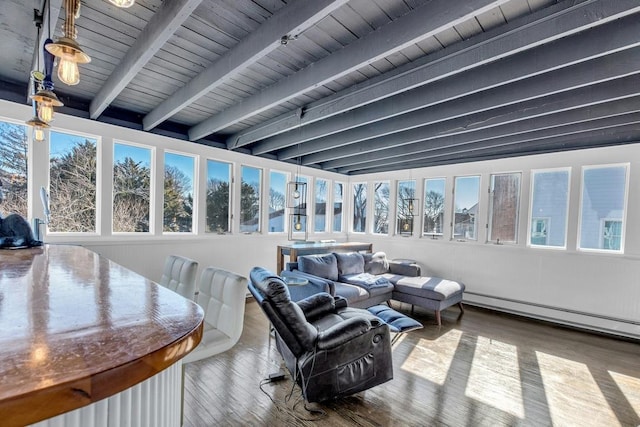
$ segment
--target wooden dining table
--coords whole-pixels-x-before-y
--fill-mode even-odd
[[[150,426],[179,425],[181,421],[182,377],[182,358],[197,346],[202,337],[203,311],[197,304],[116,263],[84,247],[65,245],[46,245],[41,247],[0,251],[0,426],[14,426],[57,420],[62,425],[78,425],[59,417],[82,419],[83,426],[104,425],[119,418],[146,417]]]

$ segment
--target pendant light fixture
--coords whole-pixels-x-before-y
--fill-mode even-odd
[[[128,8],[132,6],[135,2],[135,0],[109,0],[109,2],[120,8]]]
[[[46,49],[47,45],[53,42],[49,37],[45,42],[43,48],[43,54],[45,65],[45,70],[44,77],[40,83],[40,88],[35,94],[31,96],[32,100],[36,101],[38,106],[37,110],[38,116],[41,120],[47,123],[52,122],[54,112],[53,107],[60,107],[64,105],[58,98],[53,91],[54,85],[51,76],[53,68],[54,56]]]
[[[88,55],[84,53],[76,41],[77,31],[75,25],[75,19],[79,17],[80,13],[80,0],[65,0],[65,11],[66,17],[63,29],[64,36],[59,38],[55,43],[49,43],[45,47],[50,53],[59,58],[58,69],[58,78],[64,83],[68,85],[78,85],[80,78],[78,63],[88,63],[92,60]]]

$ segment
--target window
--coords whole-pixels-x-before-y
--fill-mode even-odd
[[[287,176],[285,173],[274,171],[270,171],[270,178],[269,201],[269,215],[268,228],[269,232],[284,232],[285,228],[286,189]]]
[[[231,176],[231,164],[212,160],[207,160],[206,208],[206,224],[205,231],[209,233],[214,233],[223,234],[231,231],[230,226],[230,198]]]
[[[389,190],[389,182],[376,182],[374,185],[374,200],[373,225],[372,234],[388,234],[389,230],[389,201],[390,197]]]
[[[441,237],[443,233],[445,197],[445,178],[438,178],[436,179],[425,179],[425,196],[423,230],[423,235],[430,236],[433,238]]]
[[[520,173],[508,173],[491,175],[489,195],[489,222],[488,241],[512,243],[517,243],[517,238],[519,211],[519,198],[521,175]]]
[[[343,213],[343,194],[344,184],[339,182],[335,182],[334,185],[333,210],[333,232],[342,232]]]
[[[315,184],[315,196],[314,219],[314,232],[325,232],[327,227],[326,215],[327,207],[327,200],[328,184],[327,180],[321,179],[316,179]]]
[[[366,183],[357,183],[353,185],[353,232],[359,232],[364,233],[366,230],[367,193],[367,187]]]
[[[466,240],[477,240],[477,229],[476,224],[478,209],[480,178],[479,176],[467,176],[465,177],[456,177],[454,183],[454,220],[452,234],[453,239]]]
[[[163,231],[166,232],[191,232],[193,228],[193,198],[194,188],[193,184],[194,168],[195,159],[190,156],[167,152],[165,155],[164,188]]]
[[[113,221],[112,226],[113,232],[150,232],[151,171],[151,149],[120,143],[114,143],[113,184]]]
[[[532,246],[566,248],[567,222],[567,217],[569,198],[569,187],[570,169],[558,169],[556,170],[546,170],[532,171],[532,181],[530,217],[529,244]]]
[[[97,167],[97,139],[89,137],[50,131],[50,203],[51,217],[48,227],[51,232],[96,232]]]
[[[241,199],[240,222],[240,231],[244,233],[255,232],[260,232],[260,194],[262,170],[260,169],[247,166],[241,166],[241,191],[240,195]]]
[[[28,150],[28,137],[26,126],[0,121],[0,211],[5,215],[16,213],[27,219],[28,214],[27,165],[28,160],[27,156]]]
[[[623,252],[624,240],[624,221],[626,205],[627,179],[627,165],[614,166],[583,167],[580,222],[579,249]]]
[[[413,229],[414,217],[417,213],[418,208],[415,196],[415,180],[398,181],[397,202],[397,213],[396,234],[413,234]]]

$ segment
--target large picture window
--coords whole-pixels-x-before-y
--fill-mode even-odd
[[[168,152],[165,155],[164,188],[163,232],[192,232],[193,228],[193,200],[194,186],[193,182],[195,158],[189,156]]]
[[[489,223],[488,240],[497,243],[517,243],[517,237],[519,213],[519,204],[521,173],[507,173],[505,174],[495,174],[491,175],[489,198]]]
[[[314,232],[326,232],[327,226],[327,203],[328,185],[328,181],[323,179],[315,179],[315,194],[314,217],[313,216],[314,224]]]
[[[240,219],[240,231],[244,233],[257,232],[261,231],[260,224],[260,207],[261,193],[260,193],[262,178],[262,170],[257,168],[246,166],[241,166],[241,187],[240,200],[241,204]]]
[[[425,179],[425,195],[423,229],[423,235],[435,238],[442,237],[443,233],[444,219],[445,193],[445,178],[436,178],[434,179]]]
[[[453,238],[459,240],[477,240],[477,221],[480,181],[480,176],[465,176],[463,177],[456,177],[454,183],[454,220],[452,234]]]
[[[343,222],[343,200],[344,184],[339,182],[334,182],[333,205],[333,223],[332,232],[342,232]]]
[[[150,232],[151,169],[151,149],[115,142],[114,146],[113,181],[113,232]]]
[[[15,213],[27,219],[28,199],[27,181],[28,147],[28,137],[26,126],[20,124],[16,124],[0,121],[0,212],[4,215]]]
[[[367,183],[357,183],[353,185],[353,224],[352,231],[364,233],[366,230],[367,191]]]
[[[628,165],[609,165],[607,166],[583,167],[580,219],[579,248],[583,250],[593,250],[619,252],[624,252],[624,226],[627,192]]]
[[[389,188],[389,182],[376,182],[374,185],[374,202],[373,223],[372,234],[389,234],[389,203],[390,197]]]
[[[231,168],[231,164],[212,160],[207,160],[206,208],[206,232],[222,234],[230,232],[230,206]]]
[[[285,232],[286,202],[286,197],[287,175],[284,173],[271,170],[270,175],[269,202],[269,215],[268,228],[269,232]]]
[[[48,227],[50,232],[96,232],[97,165],[97,139],[90,137],[50,131],[50,205],[51,217]]]
[[[532,171],[532,182],[529,239],[530,246],[566,248],[567,222],[567,217],[569,198],[569,189],[570,171],[566,169]]]

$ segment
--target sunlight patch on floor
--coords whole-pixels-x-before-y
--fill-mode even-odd
[[[618,387],[629,403],[629,404],[633,409],[638,417],[640,417],[640,378],[630,376],[611,371],[608,371]]]
[[[554,425],[612,426],[620,426],[619,422],[586,365],[574,361],[540,352],[536,352],[537,358],[552,421]]]
[[[462,331],[453,329],[449,331],[435,340],[420,339],[400,368],[439,385],[444,385],[446,380],[449,368],[453,360],[459,342],[462,336]]]
[[[478,338],[467,385],[464,395],[523,419],[525,416],[519,366],[518,360],[517,347],[512,345],[480,336]]]

